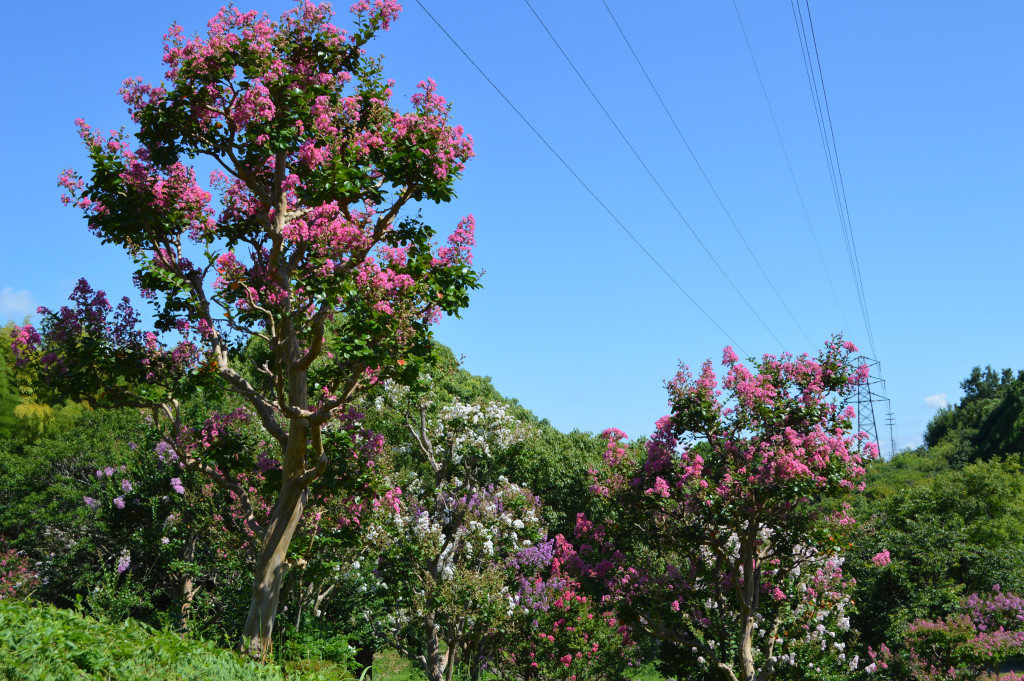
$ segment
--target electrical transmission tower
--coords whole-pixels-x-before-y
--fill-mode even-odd
[[[895,441],[894,437],[895,417],[890,408],[886,415],[886,425],[889,429],[890,441],[890,459],[895,453]]]
[[[890,430],[890,458],[895,452],[893,429],[895,422],[889,399],[885,395],[885,380],[880,378],[880,361],[861,356],[856,359],[859,364],[866,364],[869,369],[869,375],[867,380],[858,386],[857,397],[857,422],[858,432],[862,431],[868,434],[870,441],[877,443],[881,452],[881,446],[875,410],[875,404],[884,402],[886,406],[886,424]]]

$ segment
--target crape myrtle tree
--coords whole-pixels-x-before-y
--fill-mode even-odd
[[[846,672],[860,663],[843,649],[842,632],[849,629],[849,583],[843,576],[839,551],[843,529],[853,522],[844,511],[827,512],[819,502],[857,489],[865,460],[876,456],[877,448],[862,434],[850,434],[852,410],[844,404],[866,375],[866,367],[851,364],[852,344],[834,337],[816,358],[766,355],[749,370],[729,347],[724,350],[724,396],[709,360],[695,379],[684,367],[668,385],[672,413],[660,420],[644,451],[625,447],[621,431],[607,431],[606,465],[596,476],[594,491],[609,500],[608,521],[598,524],[579,517],[580,555],[588,575],[602,581],[626,622],[678,647],[684,660],[671,672],[682,677],[751,681],[778,678],[827,678],[827,669]]]
[[[872,677],[881,681],[910,679],[914,681],[938,681],[942,679],[977,679],[1007,681],[1019,681],[1024,678],[1024,672],[1010,670],[1024,653],[1024,598],[1004,590],[997,583],[987,595],[972,594],[961,601],[954,612],[936,620],[914,619],[900,637],[901,646],[895,651],[882,643],[877,651],[868,647],[871,664],[865,669]],[[889,563],[880,560],[878,567],[888,569]]]
[[[508,627],[517,608],[517,553],[546,539],[539,500],[529,490],[502,477],[491,481],[486,475],[488,459],[501,455],[529,434],[528,428],[515,418],[510,407],[495,400],[478,405],[443,399],[432,378],[425,377],[416,391],[387,380],[376,404],[396,411],[425,467],[398,473],[388,500],[393,513],[368,533],[382,548],[375,581],[368,586],[373,591],[386,591],[391,601],[390,611],[378,619],[382,633],[395,648],[420,664],[430,681],[450,681],[459,662],[468,662],[475,679],[486,651],[487,632]]]
[[[332,26],[330,6],[301,2],[278,20],[228,7],[210,19],[207,36],[187,38],[176,24],[164,36],[165,81],[158,86],[129,78],[121,91],[137,130],[133,140],[124,130],[106,135],[77,120],[93,168],[88,178],[68,169],[61,177],[65,200],[84,211],[90,229],[105,243],[121,246],[136,263],[135,283],[155,307],[156,331],[180,334],[181,341],[171,349],[155,334],[140,334],[137,316],[125,302],[109,318],[110,304],[83,283],[76,290],[74,306],[44,315],[41,335],[29,326],[18,333],[23,361],[38,361],[54,383],[99,405],[156,406],[174,420],[176,400],[199,387],[223,387],[245,399],[280,450],[281,478],[271,514],[257,525],[261,545],[242,646],[259,653],[268,650],[289,543],[301,518],[310,484],[323,475],[331,460],[320,433],[365,386],[381,379],[412,380],[428,350],[431,323],[464,307],[478,279],[471,267],[473,217],[463,219],[441,248],[433,242],[434,231],[408,210],[421,200],[449,201],[466,160],[472,156],[472,140],[448,120],[450,108],[431,81],[422,82],[405,114],[391,105],[392,82],[383,80],[381,63],[363,49],[379,30],[387,30],[401,8],[394,0],[362,0],[351,7],[357,21],[352,33]],[[244,494],[222,469],[204,462],[201,449],[191,464],[219,484]],[[268,350],[257,367],[242,367],[242,348],[259,338]],[[216,166],[207,192],[187,161],[199,157]]]
[[[451,681],[459,665],[466,666],[470,680],[480,679],[486,669],[505,678],[540,679],[618,679],[637,652],[611,610],[583,593],[576,577],[560,569],[563,563],[576,557],[572,546],[561,534],[550,538],[541,501],[530,489],[501,475],[506,460],[520,455],[519,446],[536,435],[536,424],[524,419],[512,405],[495,400],[468,402],[447,393],[443,372],[439,379],[424,376],[415,389],[388,381],[375,401],[377,411],[387,410],[406,431],[405,445],[396,433],[389,441],[390,446],[414,449],[419,453],[420,469],[398,471],[382,505],[391,510],[366,532],[367,539],[381,547],[376,568],[366,588],[386,610],[370,617],[390,644],[421,665],[430,681]]]

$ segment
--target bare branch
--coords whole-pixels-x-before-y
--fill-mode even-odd
[[[239,373],[229,365],[229,347],[217,329],[210,311],[210,303],[198,273],[193,272],[184,278],[187,283],[198,314],[209,326],[207,340],[217,362],[219,375],[227,382],[232,390],[247,400],[256,411],[267,431],[283,446],[287,443],[287,433],[277,421],[273,403],[266,398]]]
[[[263,539],[264,530],[260,526],[253,513],[247,490],[216,468],[194,457],[186,455],[181,459],[186,468],[203,473],[221,488],[236,495],[244,513],[244,523],[258,538]]]

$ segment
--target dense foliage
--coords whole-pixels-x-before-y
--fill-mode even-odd
[[[989,365],[983,370],[977,366],[961,384],[964,396],[959,403],[942,409],[929,423],[923,436],[927,447],[942,449],[944,457],[955,467],[979,461],[1020,457],[1024,454],[1024,370],[1014,373],[1010,368],[997,372]]]
[[[378,491],[378,504],[353,517],[351,488],[327,474],[314,485],[306,517],[289,554],[292,567],[283,583],[274,649],[281,660],[312,654],[344,669],[358,668],[388,646],[402,646],[414,659],[426,652],[421,629],[381,627],[387,615],[412,607],[448,622],[461,622],[464,635],[452,674],[483,675],[495,670],[521,678],[617,679],[631,676],[629,662],[660,659],[665,675],[692,678],[702,670],[693,643],[650,640],[647,631],[685,613],[685,592],[663,598],[667,583],[638,580],[611,590],[579,571],[580,549],[557,535],[574,536],[579,514],[612,534],[615,525],[667,513],[676,485],[665,498],[655,487],[669,472],[644,465],[665,447],[665,437],[635,443],[557,431],[493,389],[488,380],[461,371],[449,350],[438,347],[424,371],[432,378],[410,391],[389,383],[405,401],[402,408],[380,388],[357,403],[367,442],[350,448],[338,471]],[[138,620],[228,645],[249,604],[245,586],[256,559],[246,512],[231,494],[179,460],[213,426],[219,431],[207,449],[250,452],[265,470],[251,480],[248,497],[263,513],[268,503],[260,490],[272,481],[279,466],[253,417],[241,415],[211,425],[207,413],[234,414],[241,404],[227,396],[199,395],[182,404],[182,439],[171,443],[161,425],[139,410],[78,410],[70,424],[41,434],[20,430],[0,441],[0,531],[7,599],[30,595],[69,608],[79,597],[88,611],[111,622]],[[971,604],[989,600],[996,584],[1007,600],[1024,591],[1024,472],[1004,455],[964,466],[941,460],[942,446],[899,453],[892,461],[867,462],[866,490],[841,486],[855,524],[814,494],[819,526],[803,546],[819,546],[821,564],[778,586],[787,599],[763,598],[755,642],[780,604],[817,620],[817,610],[802,602],[808,592],[836,594],[843,611],[825,620],[828,650],[795,636],[792,666],[788,647],[774,678],[855,678],[848,665],[857,658],[860,675],[929,679],[919,661],[930,655],[961,670],[959,678],[1013,664],[1022,650],[1011,635],[984,654]],[[393,528],[398,516],[411,531],[431,505],[447,503],[439,487],[457,482],[487,496],[488,486],[519,485],[543,536],[518,535],[533,546],[494,555],[492,564],[451,562],[452,582],[443,579],[445,565],[438,561],[440,589],[431,602],[415,567],[434,531],[427,522],[423,533],[366,535],[372,527]],[[448,453],[463,456],[438,479],[408,426],[425,397],[432,442],[444,442],[489,412],[514,433],[484,452],[476,435]],[[616,534],[622,552],[611,575],[630,567],[662,572],[691,543],[654,541],[670,528],[661,521],[638,535]],[[616,501],[587,489],[629,464],[641,477],[620,471]],[[486,521],[471,512],[460,517],[477,528],[459,538],[484,553]],[[10,376],[30,397],[47,389],[26,366]],[[713,475],[714,449],[702,440],[689,448],[702,462],[702,476]],[[705,525],[678,517],[672,536],[688,537]],[[842,560],[841,580],[819,592],[818,584]],[[502,594],[487,610],[470,604],[489,591]],[[730,511],[705,506],[725,526]],[[729,547],[735,530],[712,529]],[[684,631],[701,636],[701,620],[695,617]],[[775,547],[778,538],[758,537],[758,547]],[[794,633],[782,623],[783,642]]]

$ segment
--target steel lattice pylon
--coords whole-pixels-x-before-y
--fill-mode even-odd
[[[867,365],[869,369],[868,379],[858,386],[856,399],[857,421],[858,432],[866,432],[871,441],[877,443],[881,452],[881,446],[874,404],[884,402],[886,406],[886,424],[890,430],[890,458],[895,452],[895,447],[893,434],[894,418],[890,408],[890,401],[885,395],[885,381],[880,376],[880,361],[863,356],[859,356],[856,360],[859,364]]]

